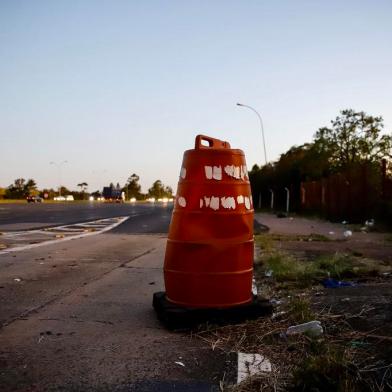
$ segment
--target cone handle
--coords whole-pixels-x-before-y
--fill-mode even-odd
[[[202,135],[197,135],[195,141],[195,149],[230,149],[230,145],[228,142],[213,138],[208,136]],[[208,143],[208,146],[202,144],[203,141]]]

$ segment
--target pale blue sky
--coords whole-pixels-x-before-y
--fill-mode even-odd
[[[353,108],[384,117],[386,130],[392,131],[392,1],[96,1],[38,1],[0,0],[0,186],[8,186],[16,177],[35,178],[40,187],[58,186],[58,171],[48,162],[69,160],[63,168],[63,184],[74,189],[79,181],[87,181],[91,192],[111,181],[124,184],[129,174],[138,173],[145,191],[158,177],[175,188],[184,149],[193,148],[195,134],[202,133],[227,140],[235,147],[245,151],[249,167],[264,160],[258,118],[249,110],[234,106],[239,101],[259,109],[264,121],[268,158],[275,160],[291,146],[310,141],[315,131],[335,117],[340,109]]]

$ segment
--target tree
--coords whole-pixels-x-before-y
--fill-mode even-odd
[[[139,183],[140,178],[137,174],[133,173],[128,179],[126,184],[124,188],[124,190],[127,196],[127,198],[133,198],[140,199],[142,195],[141,194],[141,187]]]
[[[87,190],[88,184],[85,182],[83,182],[76,185],[79,187],[80,187],[80,192],[83,193]]]
[[[166,197],[171,198],[173,193],[172,188],[163,184],[161,180],[156,180],[153,184],[151,188],[148,189],[148,196],[158,198],[162,198]]]
[[[324,127],[319,129],[314,138],[314,144],[328,156],[328,162],[333,170],[339,170],[347,168],[354,164],[363,163],[378,163],[384,158],[392,158],[392,135],[381,134],[383,127],[383,121],[382,117],[375,117],[367,115],[365,112],[356,112],[351,109],[340,111],[340,116],[337,116],[335,120],[331,121],[332,128]]]
[[[78,199],[84,200],[85,198],[85,193],[87,189],[88,185],[86,182],[82,182],[76,185],[79,187],[80,187],[80,192],[76,193],[75,191],[74,197],[76,197]]]
[[[5,197],[9,199],[18,199],[26,197],[28,195],[36,195],[39,193],[37,189],[36,181],[32,179],[28,179],[27,181],[23,178],[19,178],[14,180],[14,183],[9,186],[6,191]]]

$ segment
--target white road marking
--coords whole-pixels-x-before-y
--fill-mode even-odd
[[[0,255],[2,254],[32,249],[32,248],[36,248],[41,246],[55,244],[66,241],[78,239],[89,236],[97,235],[108,231],[113,229],[121,224],[131,217],[129,216],[124,216],[126,217],[108,218],[108,220],[112,220],[116,219],[115,222],[99,230],[86,232],[80,232],[77,234],[71,234],[67,236],[61,238],[57,238],[53,240],[44,240],[44,241],[32,244],[18,246],[11,248],[7,248],[3,250],[0,250]],[[25,234],[31,234],[41,232],[41,230],[32,230],[23,232]],[[15,235],[16,233],[7,233],[7,234]],[[69,226],[76,226],[74,224]],[[55,234],[53,231],[51,234]]]
[[[247,378],[256,374],[267,372],[271,372],[272,368],[271,363],[268,359],[263,356],[259,354],[251,354],[238,352],[238,362],[237,381],[237,385],[243,381]]]

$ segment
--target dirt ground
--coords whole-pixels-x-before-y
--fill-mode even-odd
[[[391,233],[370,231],[377,230],[377,226],[367,227],[354,226],[347,224],[336,224],[316,219],[309,219],[301,217],[279,218],[270,214],[257,214],[256,219],[261,223],[269,227],[269,235],[273,242],[274,248],[292,255],[297,259],[311,261],[320,256],[344,255],[359,259],[366,259],[368,263],[373,263],[375,267],[389,272],[371,272],[362,276],[348,276],[347,281],[356,285],[351,287],[325,288],[320,284],[314,283],[309,290],[294,290],[294,295],[309,297],[312,311],[317,315],[332,315],[335,321],[329,328],[334,328],[333,324],[338,325],[343,321],[347,325],[348,339],[343,343],[353,347],[359,347],[368,371],[372,372],[374,383],[368,385],[364,390],[392,390],[391,380],[392,352],[392,284],[391,280],[392,252],[392,238]],[[288,290],[276,291],[277,296],[276,300],[283,303],[288,300],[284,296]],[[262,277],[258,284],[266,283],[267,277]],[[292,289],[289,294],[293,295]],[[328,328],[329,319],[326,323]]]
[[[202,335],[215,349],[258,353],[272,362],[272,372],[252,377],[246,382],[226,390],[243,392],[252,391],[392,391],[392,233],[383,232],[375,225],[364,227],[345,224],[336,224],[320,220],[300,217],[279,218],[272,214],[258,213],[255,220],[268,227],[268,231],[256,236],[255,276],[259,294],[270,299],[274,305],[274,315],[270,318],[265,318],[235,326],[219,327]],[[306,334],[287,336],[287,327],[318,319],[322,325],[323,333],[315,338]],[[324,287],[325,279],[333,279],[337,282],[341,281],[351,286],[334,288]],[[317,272],[309,278],[307,274],[307,266],[318,266]],[[338,269],[347,266],[340,278]],[[297,269],[290,270],[293,265],[300,265]]]

